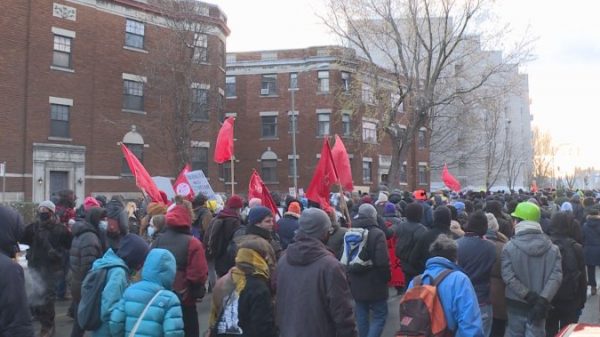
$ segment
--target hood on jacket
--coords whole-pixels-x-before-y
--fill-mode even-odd
[[[524,233],[542,233],[543,231],[540,224],[536,222],[530,221],[520,221],[515,227],[515,234]]]
[[[456,264],[452,262],[446,258],[438,256],[437,256],[429,258],[426,262],[426,271],[424,272],[430,271],[436,274],[437,274],[436,270],[441,269],[441,270],[448,269],[464,272],[461,267]]]
[[[317,239],[313,238],[301,233],[296,236],[296,241],[288,246],[286,253],[287,262],[293,265],[308,265],[325,256],[331,254],[323,243]]]
[[[14,257],[18,246],[16,242],[20,240],[24,230],[24,225],[22,216],[17,212],[14,209],[0,205],[0,254],[4,254],[12,258]]]
[[[228,218],[226,217],[240,218],[240,216],[236,210],[229,208],[225,208],[219,212],[217,216],[219,218]]]
[[[541,256],[545,254],[552,246],[552,242],[541,230],[533,229],[529,229],[525,230],[521,230],[520,232],[516,233],[510,241],[520,250],[526,254],[530,256]],[[524,222],[518,223],[520,224]]]
[[[161,285],[165,288],[170,290],[175,279],[176,269],[176,260],[172,253],[165,249],[157,248],[153,248],[148,254],[143,267],[141,276],[143,280]]]
[[[97,226],[94,226],[85,220],[83,219],[77,219],[75,223],[73,225],[71,230],[74,237],[76,237],[86,232],[91,232],[98,233],[98,229]]]
[[[129,270],[125,262],[110,248],[109,248],[103,256],[103,257],[95,260],[92,266],[92,270],[96,270],[104,268],[109,268],[118,266],[126,268],[126,270]]]
[[[373,227],[377,227],[378,225],[377,220],[370,217],[365,217],[361,215],[359,215],[359,216],[353,219],[352,220],[352,227],[365,228]]]

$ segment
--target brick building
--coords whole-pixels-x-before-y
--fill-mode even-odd
[[[208,159],[212,157],[211,144],[217,135],[219,112],[222,108],[225,82],[225,42],[229,31],[225,16],[217,6],[197,2],[173,1],[178,6],[193,5],[193,11],[181,11],[178,16],[166,16],[164,9],[151,0],[3,0],[0,24],[0,42],[3,46],[0,55],[0,162],[6,161],[6,200],[25,200],[42,201],[56,191],[67,188],[75,190],[80,202],[88,193],[139,195],[127,167],[123,163],[120,144],[125,143],[138,155],[152,175],[175,176],[185,161],[191,161],[195,168],[203,168],[212,182],[218,179],[217,166]],[[169,64],[161,65],[169,52],[177,52],[177,48],[168,48],[167,42],[177,41],[176,21],[166,17],[181,17],[182,13],[201,30],[191,34],[191,43],[169,59],[182,60],[193,67],[174,75],[190,74],[183,87],[167,87],[177,82],[170,81]],[[190,93],[182,102],[192,110],[192,119],[181,125],[176,123],[180,109],[172,108],[180,103],[169,90]],[[172,136],[172,131],[183,126],[188,133],[183,144]]]
[[[374,93],[359,60],[353,50],[340,47],[312,47],[305,49],[227,53],[226,97],[225,114],[236,116],[235,137],[235,178],[236,190],[246,191],[252,168],[257,169],[270,190],[287,193],[293,184],[292,117],[297,116],[296,131],[298,188],[307,189],[319,158],[324,136],[337,134],[342,137],[350,157],[355,189],[365,191],[376,189],[387,174],[391,159],[391,147],[379,121],[382,115],[375,104]],[[401,186],[409,190],[420,188],[428,189],[429,182],[427,133],[423,130],[415,138],[406,158],[402,158]],[[221,165],[219,181],[224,184],[230,181],[229,165]],[[403,114],[399,113],[398,124],[402,124]],[[292,108],[292,93],[294,97],[294,108]]]

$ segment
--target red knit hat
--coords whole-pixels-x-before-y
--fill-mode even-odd
[[[236,195],[232,195],[227,201],[226,206],[228,208],[235,209],[239,209],[243,208],[243,200],[240,196]]]
[[[177,227],[190,227],[192,221],[190,211],[188,208],[183,205],[175,205],[166,215],[166,221],[168,226]]]
[[[100,204],[95,198],[91,197],[86,197],[84,200],[83,207],[84,205],[84,210],[87,212],[90,208],[95,207],[100,207]]]

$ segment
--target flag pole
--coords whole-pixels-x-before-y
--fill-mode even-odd
[[[234,194],[234,180],[235,182],[234,175],[234,156],[232,156],[231,159],[231,192],[233,196]]]

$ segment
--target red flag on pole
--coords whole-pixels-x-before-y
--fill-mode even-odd
[[[121,144],[121,148],[124,156],[132,173],[136,180],[136,186],[142,190],[153,202],[163,202],[160,192],[150,175],[134,154],[123,144]]]
[[[327,137],[324,140],[320,158],[309,186],[305,194],[308,199],[314,202],[318,202],[321,208],[325,210],[330,209],[329,198],[330,187],[338,181],[338,177]]]
[[[261,199],[263,205],[268,208],[272,211],[274,215],[279,213],[277,206],[272,197],[268,189],[264,183],[260,176],[255,169],[254,169],[250,179],[248,191],[248,201],[252,198],[257,198]]]
[[[449,172],[446,164],[445,163],[442,173],[442,179],[445,185],[452,190],[457,192],[461,190],[461,185],[459,181],[451,174]]]
[[[347,151],[340,137],[336,133],[335,138],[335,144],[331,150],[331,154],[333,159],[340,183],[344,191],[353,192],[353,184],[351,168],[349,159]]]
[[[191,168],[189,164],[186,164],[178,176],[173,186],[173,188],[176,194],[184,197],[190,201],[193,201],[195,195],[186,176],[186,173],[190,172]]]
[[[224,121],[218,134],[215,147],[214,156],[214,161],[220,164],[229,161],[233,157],[234,151],[234,117],[227,117]]]

